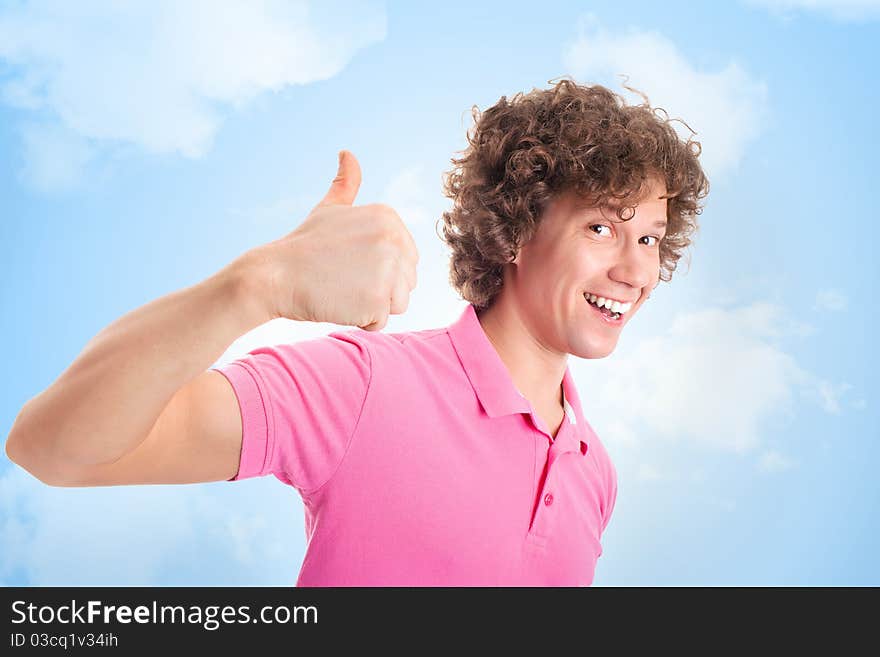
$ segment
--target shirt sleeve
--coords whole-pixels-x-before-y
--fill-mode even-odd
[[[258,347],[242,357],[225,365],[211,367],[228,378],[238,400],[242,421],[242,446],[238,473],[230,481],[272,474],[281,481],[296,488],[303,494],[316,490],[329,481],[344,457],[360,416],[369,388],[372,372],[371,355],[366,341],[354,332],[336,332],[329,335],[296,343]]]

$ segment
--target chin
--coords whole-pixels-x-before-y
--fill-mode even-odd
[[[613,352],[617,344],[612,345],[603,347],[591,346],[582,350],[578,353],[571,353],[576,357],[584,359],[601,359],[610,356]]]

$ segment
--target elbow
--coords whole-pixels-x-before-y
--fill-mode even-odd
[[[12,434],[10,433],[6,441],[5,447],[5,451],[7,459],[15,463],[17,463],[13,453],[12,446]]]
[[[21,438],[15,431],[14,425],[6,440],[5,449],[6,456],[11,462],[21,466],[22,464],[22,454],[21,454],[23,442]]]
[[[53,487],[72,487],[78,485],[73,481],[68,479],[62,478],[50,473],[50,471],[39,469],[31,465],[26,464],[19,461],[12,461],[23,470],[43,484]]]
[[[33,458],[28,456],[27,446],[33,443],[26,436],[15,432],[14,427],[8,436],[5,445],[5,452],[9,461],[20,467],[42,483],[55,487],[70,487],[73,483],[61,477],[51,468],[40,466]]]
[[[7,458],[12,462],[18,465],[22,465],[23,453],[23,449],[27,442],[23,436],[22,425],[24,422],[24,417],[27,404],[18,412],[6,440],[5,451]]]

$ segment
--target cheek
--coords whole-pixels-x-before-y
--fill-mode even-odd
[[[653,275],[652,276],[649,284],[649,288],[652,289],[660,281],[661,263],[661,254],[658,252],[656,257],[652,261],[651,270]]]

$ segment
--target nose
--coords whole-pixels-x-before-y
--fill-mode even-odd
[[[641,244],[627,244],[622,246],[609,271],[609,276],[614,280],[636,289],[640,289],[655,283],[654,279],[659,277],[659,264],[655,250]]]

